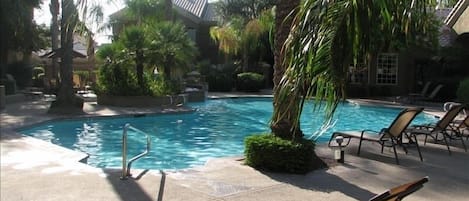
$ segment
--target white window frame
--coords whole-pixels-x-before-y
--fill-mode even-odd
[[[398,69],[399,65],[398,54],[396,53],[380,53],[377,58],[376,69],[376,84],[379,85],[397,85],[398,83]]]

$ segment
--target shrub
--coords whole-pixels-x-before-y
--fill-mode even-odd
[[[141,89],[138,85],[137,81],[136,76],[124,63],[106,63],[99,69],[98,78],[97,93],[100,94],[118,95],[122,96],[126,96],[143,95],[148,94],[147,89]]]
[[[291,141],[282,139],[270,134],[264,134],[260,135],[256,135],[250,136],[245,139],[245,156],[246,158],[245,163],[250,166],[259,169],[263,169],[271,171],[280,172],[297,173],[304,174],[316,167],[323,167],[324,163],[315,155],[314,148],[314,142],[304,139],[302,139],[298,142]]]
[[[248,73],[241,73],[237,75],[237,90],[241,91],[256,92],[263,88],[263,75],[256,73],[246,72]]]
[[[466,78],[460,82],[456,94],[457,94],[457,98],[462,102],[469,105],[469,78]]]
[[[11,75],[7,74],[6,78],[2,79],[0,79],[0,85],[4,85],[5,87],[5,94],[8,95],[15,94],[16,92],[16,82],[14,78]]]

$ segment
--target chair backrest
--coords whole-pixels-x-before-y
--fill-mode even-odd
[[[422,89],[421,93],[420,93],[423,98],[427,93],[429,89],[432,82],[430,81],[428,81],[428,83],[427,81]]]
[[[388,134],[394,137],[397,137],[401,135],[411,122],[419,113],[423,111],[423,108],[407,108],[403,110],[402,110],[390,125],[386,130]]]
[[[430,99],[434,99],[437,94],[441,89],[443,86],[442,84],[438,84],[428,96],[427,98]]]
[[[460,129],[469,128],[469,115],[467,115],[463,121],[459,124],[457,128]]]
[[[464,106],[462,105],[458,105],[450,108],[445,114],[436,124],[436,128],[439,129],[446,129],[459,113],[460,112],[463,110]]]
[[[405,197],[413,193],[421,188],[422,188],[424,183],[428,182],[429,178],[427,176],[420,179],[404,184],[401,185],[390,189],[369,199],[369,201],[384,201],[397,200],[401,200]]]

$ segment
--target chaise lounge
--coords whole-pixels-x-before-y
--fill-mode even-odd
[[[406,131],[412,136],[421,135],[425,135],[424,145],[426,144],[428,136],[432,137],[435,142],[444,141],[448,151],[451,156],[451,151],[448,142],[449,139],[459,139],[461,142],[466,152],[468,152],[461,134],[460,136],[458,132],[451,128],[451,124],[459,113],[464,109],[464,105],[459,105],[453,107],[447,111],[443,117],[434,125],[419,125],[413,126]],[[439,140],[439,134],[442,134],[443,138]]]
[[[396,163],[399,164],[399,162],[396,150],[395,145],[401,145],[407,154],[407,149],[403,146],[402,139],[404,132],[413,119],[421,112],[423,111],[423,108],[407,108],[402,110],[388,128],[384,128],[379,132],[374,131],[370,130],[356,131],[342,131],[334,132],[329,141],[329,147],[338,146],[332,144],[334,140],[337,136],[342,136],[343,138],[348,140],[345,146],[349,144],[351,139],[354,138],[359,139],[359,143],[357,155],[360,155],[362,141],[367,141],[376,142],[381,145],[381,153],[383,153],[384,146],[392,147],[395,155]],[[407,136],[409,143],[414,143],[417,147],[419,154],[420,160],[423,161],[423,159],[415,135],[413,140],[410,139],[410,136]]]

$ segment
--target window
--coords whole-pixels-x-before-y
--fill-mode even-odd
[[[382,53],[378,55],[377,63],[376,80],[377,85],[378,84],[385,85],[395,85],[397,84],[398,62],[398,54],[392,53]]]

